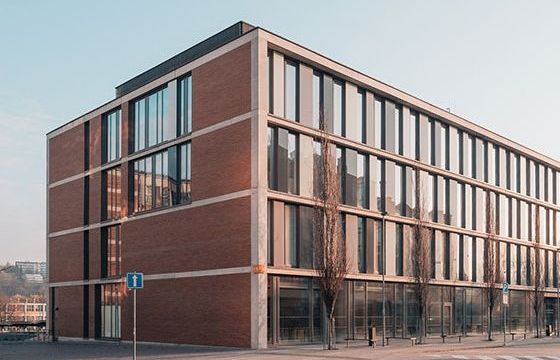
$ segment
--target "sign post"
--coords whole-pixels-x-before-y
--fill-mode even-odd
[[[137,310],[136,289],[143,289],[143,273],[133,272],[128,272],[126,278],[127,289],[133,289],[133,360],[137,360],[137,340],[136,324]]]
[[[504,340],[503,345],[506,346],[506,324],[507,320],[506,315],[506,308],[509,304],[509,283],[505,280],[502,285],[502,300],[503,310],[502,308],[503,316],[503,326]]]

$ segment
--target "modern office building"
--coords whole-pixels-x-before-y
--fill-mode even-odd
[[[132,340],[132,300],[122,281],[126,271],[144,272],[145,288],[138,291],[138,337],[139,341],[219,345],[258,348],[279,344],[322,341],[325,317],[312,267],[312,216],[314,200],[314,165],[321,152],[316,140],[325,134],[318,127],[321,116],[334,145],[341,182],[341,208],[349,272],[337,304],[337,337],[364,337],[370,324],[381,334],[382,268],[385,272],[387,336],[404,337],[417,332],[417,311],[412,289],[411,234],[415,204],[414,175],[418,169],[432,230],[431,257],[433,268],[427,332],[434,334],[485,332],[487,319],[482,291],[486,196],[495,207],[499,246],[499,265],[511,287],[507,329],[532,331],[536,322],[528,295],[534,276],[535,253],[540,254],[545,295],[541,323],[556,325],[560,228],[560,162],[263,29],[240,22],[115,88],[116,98],[48,133],[48,208],[47,235],[50,315],[49,330],[57,338],[88,338]],[[536,213],[540,219],[540,237],[536,237]],[[500,315],[495,317],[496,330],[502,326]]]
[[[34,281],[41,281],[47,278],[47,263],[44,261],[16,261],[16,268],[18,268],[24,276],[26,278],[30,279],[34,279]]]

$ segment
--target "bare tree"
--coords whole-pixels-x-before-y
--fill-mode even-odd
[[[534,240],[535,244],[534,249],[534,257],[530,263],[531,275],[531,285],[532,287],[529,296],[530,302],[534,312],[536,321],[536,334],[537,338],[540,337],[540,317],[544,304],[544,287],[543,274],[540,244],[540,212],[538,207],[535,214],[535,229]]]
[[[499,286],[501,279],[501,274],[499,268],[499,264],[497,250],[499,244],[496,238],[496,229],[494,205],[491,199],[491,192],[486,192],[486,226],[487,238],[484,244],[483,280],[484,282],[483,292],[486,300],[488,314],[488,341],[492,341],[493,319],[493,312],[501,294]]]
[[[318,178],[316,183],[319,187],[315,193],[315,201],[313,221],[313,256],[314,268],[317,273],[321,295],[328,316],[327,333],[328,350],[334,349],[336,336],[335,331],[335,319],[334,315],[337,298],[348,270],[345,245],[342,233],[339,207],[340,201],[340,188],[335,157],[331,150],[332,146],[328,135],[324,130],[320,139],[321,155],[316,164],[315,174]]]
[[[419,343],[422,343],[423,335],[426,327],[425,318],[428,301],[430,284],[432,272],[432,266],[430,244],[432,234],[431,230],[427,225],[428,216],[421,184],[420,169],[415,169],[415,203],[416,201],[415,214],[416,222],[413,228],[412,259],[414,283],[414,290],[420,323],[418,333]]]

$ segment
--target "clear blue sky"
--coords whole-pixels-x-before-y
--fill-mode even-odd
[[[115,86],[239,20],[263,27],[441,107],[451,107],[452,111],[468,119],[555,158],[560,159],[557,135],[560,128],[560,40],[560,1],[326,1],[229,1],[0,1],[0,262],[22,259],[40,260],[45,258],[45,133],[113,98]]]

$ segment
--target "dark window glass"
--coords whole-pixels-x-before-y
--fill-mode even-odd
[[[403,249],[403,224],[396,224],[396,273],[398,276],[402,276],[404,272]]]
[[[133,204],[135,213],[150,210],[154,208],[167,207],[175,204],[191,202],[191,147],[190,142],[177,146],[135,161],[133,167]],[[177,191],[177,182],[179,182],[179,188]]]
[[[134,102],[134,151],[138,151],[155,145],[170,139],[174,136],[174,118],[172,121],[168,115],[168,91],[166,87],[162,89]]]
[[[105,115],[103,119],[102,126],[103,145],[102,158],[103,163],[107,163],[119,159],[121,156],[121,110],[119,109]]]
[[[102,277],[108,278],[121,276],[121,248],[120,225],[103,228],[102,231]]]
[[[121,170],[119,166],[111,169],[104,171],[102,177],[102,185],[103,189],[102,194],[102,202],[103,206],[102,213],[102,220],[111,220],[120,218],[121,214]]]
[[[358,245],[358,264],[357,262],[359,272],[364,273],[366,272],[366,257],[367,251],[366,246],[367,242],[366,223],[366,218],[362,217],[358,217]]]
[[[192,132],[192,77],[193,76],[189,75],[179,81],[178,88],[178,113],[179,125],[178,123],[179,135],[188,134]]]
[[[191,174],[191,143],[189,142],[180,146],[180,163],[179,168],[180,180],[179,203],[187,203],[191,201],[191,185],[192,181]]]
[[[299,150],[298,137],[295,133],[291,133],[284,129],[280,128],[268,128],[268,151],[267,160],[268,174],[268,185],[270,189],[296,194],[299,192]]]
[[[100,336],[103,338],[112,338],[117,339],[121,337],[121,305],[119,289],[119,284],[106,284],[101,285],[100,314]]]
[[[368,163],[369,155],[357,153],[357,187],[356,185],[357,192],[357,207],[368,208],[369,190],[368,192],[369,178],[369,168]]]

